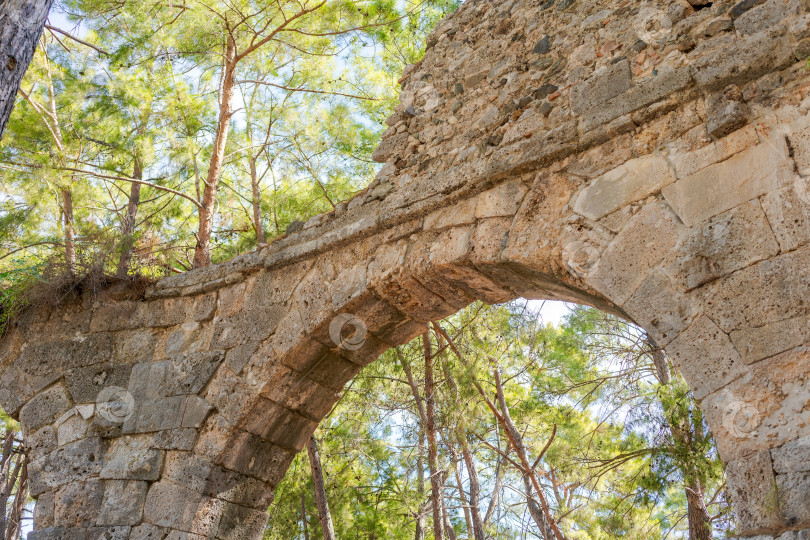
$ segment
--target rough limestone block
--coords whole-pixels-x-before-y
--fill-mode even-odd
[[[656,155],[649,155],[629,161],[597,178],[580,193],[574,205],[574,210],[578,213],[594,220],[598,219],[633,202],[643,199],[675,181],[675,176],[666,158]]]
[[[20,413],[20,421],[23,428],[26,432],[38,430],[39,428],[52,423],[71,407],[71,402],[63,385],[59,384],[40,393],[23,406]]]
[[[162,528],[149,524],[142,524],[132,529],[129,540],[163,540],[165,534]]]
[[[144,503],[149,483],[141,481],[109,480],[104,482],[104,492],[103,505],[97,521],[97,525],[137,525],[141,521]]]
[[[688,291],[712,280],[773,256],[779,252],[779,248],[763,211],[758,201],[754,200],[717,216],[690,229],[683,243],[675,250],[674,261],[665,267],[665,271],[682,290]]]
[[[666,347],[667,352],[692,389],[696,398],[701,400],[710,393],[738,378],[746,373],[745,365],[727,335],[708,317],[701,315],[694,322]]]
[[[267,512],[262,510],[255,510],[229,503],[224,503],[223,511],[219,523],[216,535],[216,539],[229,540],[249,540],[260,537],[267,522],[268,516]]]
[[[810,505],[807,504],[810,499],[810,473],[804,472],[791,472],[784,474],[780,474],[776,476],[776,484],[779,501],[779,509],[782,515],[788,523],[805,523],[810,522]]]
[[[800,174],[805,175],[810,174],[810,125],[796,129],[788,135],[793,152],[793,156]]]
[[[143,511],[143,521],[161,527],[167,527],[184,531],[189,531],[193,524],[198,510],[204,507],[206,502],[210,499],[195,491],[167,480],[162,480],[151,485],[147,494]]]
[[[156,400],[151,400],[137,405],[133,414],[124,424],[124,433],[146,433],[182,427],[183,411],[185,400],[184,396],[173,396]]]
[[[86,436],[88,427],[88,422],[73,408],[62,416],[70,415],[67,418],[58,420],[57,437],[59,447],[60,446],[79,440]]]
[[[789,442],[777,448],[771,450],[774,471],[778,474],[794,472],[810,472],[810,437],[803,437],[793,441]]]
[[[55,523],[65,527],[89,527],[94,526],[102,506],[104,487],[100,480],[82,482],[75,482],[65,485],[56,492],[54,505]]]
[[[802,315],[783,320],[772,322],[760,327],[744,328],[732,331],[729,336],[746,363],[751,364],[801,345],[810,337],[810,316]]]
[[[9,365],[0,375],[0,405],[11,417],[17,417],[21,407],[30,399],[34,392],[26,377],[23,374],[15,365]]]
[[[577,114],[581,114],[602,104],[612,98],[630,89],[631,85],[631,72],[629,62],[625,59],[614,64],[610,64],[593,73],[589,78],[573,87],[570,91],[569,97],[572,111]]]
[[[16,365],[24,374],[28,375],[34,390],[37,391],[57,380],[66,369],[79,368],[104,363],[109,361],[114,350],[113,343],[110,334],[93,334],[89,336],[77,336],[68,340],[35,344],[27,347],[16,361]]]
[[[116,386],[127,389],[129,382],[129,378],[132,367],[131,365],[121,365],[105,364],[84,368],[80,368],[68,371],[66,375],[66,381],[70,394],[76,403],[88,403],[95,402],[101,390],[110,386]]]
[[[37,528],[46,528],[54,526],[54,512],[55,494],[52,490],[41,494],[36,500],[36,503],[34,509],[34,521],[36,524]]]
[[[400,156],[400,153],[407,147],[408,143],[409,134],[405,132],[390,137],[382,141],[382,142],[372,154],[372,158],[375,162],[384,163],[393,157]]]
[[[662,98],[687,87],[693,82],[689,67],[673,68],[662,64],[654,77],[637,84],[627,91],[607,101],[601,106],[583,115],[582,120],[582,131],[589,131],[633,111],[654,103]]]
[[[806,246],[799,249],[753,265],[707,284],[695,292],[705,312],[726,332],[742,328],[754,328],[806,314],[806,307],[803,303],[795,302],[796,298],[804,298],[810,281],[810,267],[807,263],[810,253],[810,249]]]
[[[621,305],[625,303],[646,278],[649,271],[663,261],[667,255],[677,244],[684,229],[667,205],[655,200],[644,206],[628,223],[622,231],[605,250],[593,271],[586,277],[586,282],[617,304]]]
[[[683,178],[693,174],[706,167],[723,161],[738,153],[759,143],[759,138],[756,130],[751,124],[733,133],[698,150],[686,151],[679,151],[675,145],[670,145],[670,152],[668,158],[676,173],[677,178]]]
[[[772,468],[769,451],[760,451],[728,463],[726,470],[728,489],[734,506],[740,528],[743,533],[747,531],[781,526],[785,522],[779,512],[779,503],[776,480]]]
[[[772,30],[765,32],[761,32],[746,39],[736,41],[729,47],[705,53],[703,56],[693,59],[690,65],[694,79],[702,88],[708,91],[720,90],[730,84],[735,84],[741,87],[748,82],[787,65],[793,61],[793,54],[788,35],[784,30]],[[725,35],[714,40],[726,41]]]
[[[732,157],[725,161],[705,168],[662,189],[663,195],[684,223],[691,226],[735,207],[749,200],[778,189],[782,183],[792,177],[792,164],[783,145],[775,143],[765,143],[749,149]]]
[[[239,505],[265,511],[273,500],[273,491],[265,482],[219,467],[213,466],[206,481],[205,494]]]
[[[202,424],[210,411],[212,410],[212,406],[204,399],[196,395],[191,395],[186,398],[181,425],[181,427],[188,428],[199,428]]]
[[[302,449],[317,426],[315,422],[268,400],[260,399],[252,409],[245,423],[245,430],[257,435],[263,439],[295,452]]]
[[[296,454],[286,450],[247,432],[238,432],[229,442],[230,451],[220,457],[221,465],[225,468],[244,475],[258,477],[274,487],[281,480],[287,467]]]
[[[791,184],[777,191],[767,194],[762,200],[762,205],[783,252],[791,251],[805,244],[810,242],[810,181],[804,178],[796,178]]]
[[[518,209],[528,189],[521,181],[506,182],[477,196],[475,200],[475,217],[479,219],[506,216],[514,216]]]
[[[101,305],[93,310],[90,326],[90,332],[105,332],[139,328],[144,324],[145,308],[145,303],[136,301],[122,301]]]
[[[799,0],[768,0],[760,5],[744,13],[734,21],[734,25],[737,32],[740,36],[748,36],[785,23],[785,21],[800,14],[803,9]]]
[[[101,458],[103,451],[100,438],[89,437],[69,444],[32,463],[30,467],[31,484],[29,489],[32,497],[36,497],[47,490],[61,486],[71,482],[77,482],[98,474],[102,466]]]
[[[720,139],[744,127],[749,121],[749,109],[742,101],[722,99],[715,103],[711,107],[710,112],[707,122],[707,130],[710,136],[714,139]]]
[[[679,335],[687,326],[696,313],[695,306],[681,292],[676,290],[663,272],[657,269],[652,271],[633,295],[623,306],[624,310],[640,325],[646,330],[659,346],[664,347]]]
[[[152,436],[124,436],[110,442],[110,446],[104,454],[104,465],[99,474],[100,478],[107,479],[141,480],[154,481],[159,478],[164,454],[159,450],[152,448]]]

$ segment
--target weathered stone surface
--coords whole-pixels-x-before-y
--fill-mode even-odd
[[[770,454],[766,451],[760,451],[744,458],[729,462],[726,469],[729,485],[733,486],[730,494],[735,504],[735,511],[741,526],[742,532],[760,529],[775,528],[785,523],[779,512],[778,486],[771,467]]]
[[[664,269],[683,291],[691,290],[712,280],[778,254],[779,247],[758,201],[754,200],[739,206],[690,229],[683,242],[674,252],[674,261]]]
[[[105,479],[125,479],[153,481],[159,479],[163,457],[162,452],[151,447],[151,436],[128,436],[114,440],[104,454],[104,466],[101,470],[99,476]]]
[[[71,404],[70,400],[64,387],[59,384],[39,394],[26,404],[21,410],[20,415],[20,419],[27,430],[35,430],[41,427],[54,422],[58,417],[70,408]]]
[[[804,437],[788,443],[771,451],[774,471],[778,474],[797,472],[806,472],[810,471],[810,437]]]
[[[607,293],[618,303],[623,304],[641,284],[647,276],[647,272],[661,263],[667,255],[677,244],[684,228],[666,204],[656,201],[648,204],[630,220],[622,231],[607,248],[600,258],[595,270],[587,277],[587,281],[597,290]]]
[[[570,93],[571,111],[580,114],[600,106],[607,101],[631,88],[631,74],[629,62],[625,59],[614,64],[608,65],[594,73],[591,77],[572,88]]]
[[[147,491],[148,483],[140,481],[111,480],[104,482],[104,491],[103,506],[98,518],[100,524],[137,525],[141,522],[143,507]]]
[[[575,211],[591,219],[598,219],[633,202],[643,199],[675,181],[675,176],[666,159],[656,155],[651,155],[629,161],[596,179],[581,192],[577,198],[574,207]]]
[[[684,223],[691,226],[728,210],[753,198],[758,197],[776,189],[791,176],[792,165],[785,148],[775,143],[759,145],[734,156],[724,162],[707,167],[666,187],[662,191],[666,199]]]
[[[769,223],[779,242],[781,248],[783,252],[791,251],[805,244],[810,242],[810,182],[803,178],[796,178],[793,183],[779,190],[768,193],[762,200],[762,205],[768,217]]]
[[[745,373],[743,362],[727,335],[708,317],[700,316],[667,347],[676,366],[692,388],[697,399],[702,399],[707,395],[741,376]]]

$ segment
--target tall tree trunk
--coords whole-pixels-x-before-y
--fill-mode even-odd
[[[426,513],[427,509],[425,493],[424,470],[425,437],[423,425],[420,426],[418,455],[417,460],[417,492],[419,496],[419,505],[417,511],[414,540],[425,540],[426,534],[425,524],[426,522]]]
[[[69,273],[72,277],[76,275],[76,251],[75,240],[74,219],[72,194],[69,188],[63,188],[61,192],[62,198],[62,206],[64,222],[65,244],[65,249],[66,265]]]
[[[12,111],[21,81],[32,59],[43,30],[45,21],[54,0],[6,0],[2,6],[3,16],[0,16],[0,140]]]
[[[301,492],[301,512],[303,531],[305,540],[309,540],[308,524],[307,519],[306,504],[306,500],[305,493]]]
[[[449,514],[447,510],[444,494],[444,490],[442,490],[442,494],[439,499],[441,505],[442,517],[445,532],[449,540],[457,540],[454,528],[453,528],[449,518]],[[441,476],[441,481],[443,487],[446,482],[446,471],[442,471]]]
[[[22,465],[17,486],[17,491],[12,506],[5,535],[6,540],[17,540],[21,537],[23,512],[28,496],[28,480],[27,457],[23,455],[19,458],[22,463]]]
[[[335,534],[327,498],[320,459],[316,440],[313,434],[307,443],[307,447],[312,474],[314,487],[314,493],[323,534],[325,540],[335,540]]]
[[[257,236],[257,244],[262,244],[266,243],[265,232],[263,228],[261,217],[261,195],[257,170],[256,165],[257,158],[253,155],[250,159],[250,168],[252,191],[252,203],[254,226]]]
[[[484,523],[481,517],[479,504],[480,500],[480,484],[473,456],[466,438],[463,433],[459,433],[459,441],[463,457],[468,474],[470,486],[469,500],[470,513],[473,527],[472,529],[474,540],[485,540]]]
[[[503,477],[505,472],[504,461],[504,457],[498,455],[497,458],[498,459],[496,467],[495,482],[489,504],[483,520],[484,524],[488,523],[498,505],[503,482]],[[510,453],[511,447],[508,443],[503,455],[507,455]],[[500,441],[498,447],[500,449]]]
[[[457,454],[448,440],[448,445],[452,454],[454,475],[455,475],[456,481],[458,487],[459,497],[463,508],[466,528],[468,537],[473,529],[469,502],[463,486],[463,480],[460,469],[460,466]]]
[[[709,513],[705,503],[705,499],[702,486],[698,481],[688,482],[685,488],[687,503],[687,513],[689,528],[689,536],[690,540],[713,540],[713,535]]]
[[[435,540],[444,540],[443,519],[441,508],[441,481],[438,463],[438,455],[437,436],[435,422],[434,384],[433,377],[433,357],[429,335],[427,332],[422,335],[425,361],[425,371],[426,431],[428,447],[428,455],[431,483],[431,494],[434,535]]]
[[[524,482],[528,487],[526,495],[529,508],[531,513],[534,500],[528,488],[534,486],[539,500],[539,508],[543,511],[532,514],[542,534],[546,540],[563,540],[563,536],[551,515],[551,511],[542,492],[542,489],[533,471],[522,436],[511,418],[505,398],[498,368],[494,367],[493,372],[499,405],[501,409],[500,420],[505,431],[509,435],[510,441],[514,447],[523,467],[522,473]]]
[[[233,39],[229,34],[225,46],[222,79],[219,98],[219,114],[216,133],[214,139],[213,148],[203,193],[202,206],[199,210],[199,225],[193,261],[193,268],[200,268],[209,265],[211,260],[210,247],[219,182],[222,174],[229,128],[233,112],[233,102],[236,83],[235,74],[237,63],[237,54],[236,45]]]
[[[130,185],[130,193],[127,207],[127,211],[122,224],[122,230],[121,251],[116,276],[125,278],[129,270],[131,260],[134,247],[134,234],[137,214],[140,202],[141,184],[133,181]],[[139,159],[135,158],[133,169],[133,178],[137,180],[142,180],[142,167]]]

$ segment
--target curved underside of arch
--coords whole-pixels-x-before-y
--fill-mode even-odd
[[[339,397],[344,384],[382,352],[425,332],[427,322],[452,314],[477,299],[493,304],[520,297],[574,301],[609,311],[640,324],[670,354],[701,401],[728,470],[728,480],[743,533],[776,535],[810,526],[810,359],[808,355],[810,256],[810,118],[810,74],[803,59],[810,54],[810,17],[802,0],[716,2],[698,12],[685,2],[505,1],[469,0],[431,34],[425,59],[404,71],[401,101],[374,156],[384,166],[372,186],[333,212],[310,219],[302,230],[234,260],[160,281],[138,300],[113,291],[29,315],[0,344],[0,405],[21,421],[31,456],[31,490],[38,503],[33,538],[260,538],[273,490],[296,453]],[[360,346],[339,346],[334,338],[343,322],[368,332]],[[126,415],[97,404],[121,395]]]

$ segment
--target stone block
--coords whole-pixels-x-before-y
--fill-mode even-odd
[[[157,340],[153,332],[149,330],[137,330],[128,332],[118,332],[115,337],[116,348],[114,357],[115,363],[124,364],[133,364],[152,361],[155,356],[155,348]]]
[[[749,121],[749,111],[747,106],[742,101],[727,100],[721,99],[710,108],[710,112],[707,121],[707,130],[710,136],[714,139],[720,139],[744,127]]]
[[[209,381],[226,356],[223,351],[209,351],[191,352],[176,356],[172,360],[172,371],[171,375],[174,380],[170,393],[183,395],[199,393]]]
[[[723,162],[712,165],[663,188],[663,195],[684,223],[691,226],[776,189],[783,183],[792,177],[792,164],[788,157],[786,148],[781,144],[766,143],[751,148]]]
[[[147,491],[148,483],[143,481],[109,480],[104,482],[104,492],[103,505],[97,521],[97,525],[138,525],[142,518],[143,508]]]
[[[589,131],[599,126],[607,123],[631,112],[656,102],[661,99],[687,87],[693,82],[689,67],[682,67],[678,68],[661,65],[656,75],[635,85],[627,91],[607,101],[603,105],[584,114],[582,118],[582,131]]]
[[[720,90],[730,84],[735,84],[741,87],[748,82],[787,65],[793,61],[793,53],[787,33],[782,29],[761,32],[747,38],[734,41],[729,48],[722,48],[722,53],[716,50],[693,59],[691,63],[692,75],[699,86],[708,91]],[[713,39],[726,42],[725,35]]]
[[[0,405],[6,413],[13,417],[18,417],[21,408],[32,396],[34,391],[26,376],[13,364],[8,366],[0,375]]]
[[[667,205],[656,200],[644,206],[628,223],[622,231],[610,244],[601,255],[595,268],[586,278],[587,283],[617,304],[621,305],[625,303],[646,278],[649,271],[660,264],[678,243],[684,229]]]
[[[35,344],[25,348],[16,361],[17,365],[21,372],[28,375],[34,390],[38,391],[61,377],[65,370],[95,365],[108,362],[111,358],[114,350],[113,343],[110,334],[93,334],[89,336],[78,336],[72,339]]]
[[[92,527],[95,523],[102,506],[104,487],[101,481],[73,482],[62,487],[56,492],[54,506],[55,523],[65,527]]]
[[[57,435],[58,445],[61,446],[81,439],[86,436],[88,428],[88,422],[81,415],[76,412],[74,407],[62,416],[70,415],[62,421],[61,417],[57,422]]]
[[[29,458],[33,461],[48,454],[57,447],[57,439],[56,430],[51,426],[47,426],[35,432],[26,434],[25,441],[29,454]]]
[[[423,226],[424,230],[433,230],[462,225],[474,224],[476,220],[475,215],[477,198],[462,200],[449,208],[441,209],[434,211],[426,217]]]
[[[810,248],[803,247],[796,250],[753,265],[707,284],[696,291],[696,295],[705,311],[724,331],[729,332],[736,329],[761,327],[767,324],[806,314],[806,306],[795,300],[806,295],[806,283],[810,283],[810,267],[807,263],[810,253]]]
[[[788,135],[794,159],[799,173],[805,176],[810,175],[810,125],[801,125],[792,130]]]
[[[625,59],[606,66],[598,70],[587,79],[574,86],[570,91],[569,96],[571,109],[575,114],[580,114],[600,106],[608,100],[621,94],[631,88],[631,72],[629,62]]]
[[[198,434],[197,429],[191,428],[180,428],[161,431],[154,434],[154,440],[152,447],[156,449],[167,450],[191,450],[194,446]]]
[[[633,202],[641,200],[656,192],[675,181],[675,175],[665,157],[654,155],[650,155],[631,160],[599,177],[588,185],[578,196],[574,204],[575,211],[591,219],[596,220]]]
[[[66,383],[71,396],[76,403],[88,403],[95,402],[100,391],[108,386],[128,387],[132,365],[123,365],[105,364],[70,370],[65,374]]]
[[[739,354],[732,344],[728,336],[708,317],[701,315],[686,329],[665,348],[667,352],[692,389],[696,398],[700,401],[709,394],[733,381],[746,373],[745,366]]]
[[[810,505],[807,504],[810,499],[810,473],[804,472],[791,472],[776,475],[776,487],[778,495],[779,510],[787,523],[806,523],[810,522]]]
[[[205,490],[206,494],[235,504],[265,511],[273,500],[273,490],[264,482],[220,467],[214,466],[211,470],[207,480]]]
[[[221,465],[227,469],[245,475],[260,478],[271,486],[278,484],[295,455],[294,453],[279,447],[248,432],[237,432],[229,442],[229,451],[221,456]]]
[[[733,503],[741,531],[744,535],[748,531],[780,527],[785,523],[779,512],[779,502],[776,479],[773,473],[769,452],[765,451],[759,451],[728,463],[726,468],[727,488]]]
[[[762,200],[762,206],[783,252],[791,251],[805,244],[810,242],[810,181],[804,178],[796,178],[792,183],[778,190],[767,194]]]
[[[810,316],[802,315],[797,317],[769,323],[760,327],[742,328],[731,332],[730,336],[736,348],[740,353],[746,363],[751,364],[804,344],[810,336]]]
[[[185,401],[185,396],[173,396],[160,399],[152,400],[136,404],[133,414],[124,422],[123,433],[146,433],[182,427],[183,412]]]
[[[110,442],[109,447],[104,454],[104,465],[99,474],[100,478],[108,479],[156,481],[160,476],[163,459],[163,452],[152,447],[152,437],[145,435],[140,436],[124,436]]]
[[[379,163],[384,163],[394,157],[399,157],[408,145],[409,132],[403,132],[403,133],[392,136],[382,141],[380,145],[375,150],[372,155],[372,159]]]
[[[625,304],[623,308],[633,319],[637,323],[645,329],[658,345],[664,347],[674,339],[685,329],[696,314],[695,307],[685,295],[675,289],[662,271],[654,269]]]
[[[151,524],[142,524],[133,528],[129,540],[164,540],[165,533],[163,529]]]
[[[106,332],[130,329],[136,329],[143,326],[146,306],[143,302],[133,301],[128,301],[112,302],[102,304],[93,310],[90,326],[90,332]]]
[[[691,228],[683,241],[675,250],[673,262],[665,267],[665,271],[682,290],[689,291],[712,280],[776,255],[780,249],[758,200],[753,200]]]
[[[744,36],[752,35],[779,25],[783,25],[788,20],[800,14],[802,10],[800,0],[769,0],[747,11],[741,15],[733,22],[738,35]]]
[[[52,423],[71,407],[71,402],[63,385],[59,384],[38,394],[22,407],[20,414],[20,421],[24,430],[27,432],[34,431],[48,424]]]
[[[475,217],[479,219],[506,216],[514,216],[520,206],[523,199],[528,189],[519,179],[515,181],[507,182],[482,193],[475,198]]]
[[[186,398],[182,419],[181,427],[186,428],[198,428],[202,425],[208,414],[212,410],[212,406],[205,400],[197,395],[191,395]]]
[[[34,509],[34,522],[37,529],[52,527],[54,524],[54,513],[55,493],[52,491],[48,491],[37,497]]]
[[[216,534],[216,538],[220,540],[250,540],[260,537],[267,522],[268,516],[267,512],[263,510],[255,510],[229,503],[225,503]]]
[[[697,150],[679,151],[675,145],[670,145],[669,160],[675,170],[677,178],[683,178],[691,175],[709,166],[726,160],[732,156],[758,144],[759,138],[756,130],[751,124],[711,144]]]
[[[309,437],[317,427],[317,423],[266,399],[260,399],[252,408],[244,424],[244,429],[266,440],[289,450],[296,451],[301,450],[305,445]]]
[[[166,527],[181,531],[187,531],[191,529],[198,511],[204,508],[206,503],[210,499],[193,490],[166,480],[151,484],[146,497],[143,512],[143,522],[162,527]]]
[[[771,450],[774,471],[778,474],[801,472],[810,472],[810,437],[806,436],[790,442]]]
[[[30,468],[30,495],[35,498],[44,492],[72,482],[76,483],[98,474],[102,467],[101,455],[104,455],[100,438],[89,437],[66,445],[31,463]]]

